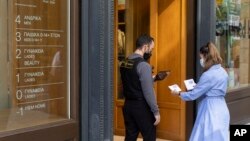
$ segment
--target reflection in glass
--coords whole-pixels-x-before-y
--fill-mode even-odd
[[[68,10],[69,0],[62,0],[58,1],[52,0],[45,0],[41,1],[36,0],[32,1],[22,0],[0,0],[0,74],[0,128],[0,132],[30,127],[69,119],[68,94],[69,79],[67,79],[69,74],[68,69],[69,66],[68,61],[69,57],[67,52],[68,48],[68,16],[69,8]]]
[[[224,66],[228,73],[229,77],[228,81],[228,85],[229,89],[233,89],[241,87],[248,86],[250,81],[250,75],[249,71],[250,61],[249,57],[250,49],[249,51],[250,41],[250,0],[226,0],[222,1],[218,0],[216,2],[216,45],[218,48],[224,61]]]

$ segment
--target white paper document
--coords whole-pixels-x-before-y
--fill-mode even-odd
[[[192,90],[195,86],[196,84],[193,79],[187,79],[189,80],[184,80],[184,83],[186,87],[187,91]]]
[[[171,91],[176,91],[180,92],[181,91],[180,87],[176,84],[170,86],[168,86]]]

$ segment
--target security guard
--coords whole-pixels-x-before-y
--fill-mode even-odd
[[[156,126],[160,121],[160,115],[158,106],[156,102],[156,98],[154,92],[153,85],[152,70],[150,65],[146,61],[143,57],[151,56],[151,52],[154,47],[154,39],[147,35],[141,35],[136,42],[136,49],[133,54],[129,55],[127,59],[121,62],[120,67],[121,76],[123,87],[123,92],[125,99],[125,103],[123,109],[123,114],[125,123],[126,133],[125,137],[125,141],[136,141],[139,131],[142,135],[144,141],[156,141]]]

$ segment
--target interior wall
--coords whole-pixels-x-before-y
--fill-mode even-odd
[[[150,27],[150,1],[148,0],[126,0],[126,42],[126,54],[127,56],[135,51],[135,43],[137,38],[142,34],[149,34]]]
[[[118,4],[125,4],[125,0],[118,0]]]

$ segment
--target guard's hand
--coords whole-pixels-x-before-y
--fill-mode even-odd
[[[160,120],[160,114],[156,114],[158,115],[155,115],[155,120],[154,124],[155,126],[159,124]]]
[[[160,73],[156,74],[156,75],[154,79],[156,81],[157,81],[165,79],[165,78],[167,75],[163,73]]]
[[[165,79],[170,73],[170,71],[161,71],[157,73],[154,79],[154,81],[160,81]]]

